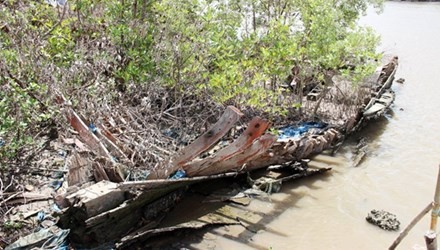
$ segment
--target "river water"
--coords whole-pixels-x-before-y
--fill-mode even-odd
[[[369,143],[369,152],[366,159],[356,168],[352,167],[351,154],[355,142],[349,141],[335,157],[319,156],[310,164],[321,167],[329,166],[333,168],[330,174],[302,180],[284,185],[280,193],[271,195],[271,202],[255,200],[248,209],[264,213],[263,224],[257,234],[243,232],[242,226],[230,226],[208,231],[203,235],[203,239],[190,243],[190,248],[203,249],[373,249],[388,249],[399,233],[384,231],[367,223],[364,217],[373,209],[381,209],[394,213],[401,222],[402,230],[433,198],[440,161],[440,3],[386,2],[383,13],[379,14],[372,10],[361,20],[361,24],[373,27],[382,37],[380,49],[389,54],[399,55],[399,66],[396,79],[402,78],[406,80],[404,84],[394,83],[393,88],[396,93],[396,100],[391,112],[383,118],[369,124],[360,134],[354,135],[354,139],[365,137]],[[424,246],[423,234],[429,229],[429,214],[410,233],[400,245],[400,249],[411,249],[418,246]]]

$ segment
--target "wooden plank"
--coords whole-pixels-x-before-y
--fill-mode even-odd
[[[252,142],[259,137],[266,131],[269,126],[269,122],[259,117],[254,117],[249,124],[247,128],[240,137],[231,144],[221,150],[216,154],[210,157],[201,160],[190,162],[184,165],[183,168],[186,172],[200,172],[207,168],[216,162],[224,161],[242,152],[250,146],[251,146]]]
[[[173,157],[169,160],[165,161],[164,167],[160,170],[152,172],[149,177],[149,179],[164,179],[168,177],[188,162],[192,160],[202,153],[208,150],[220,140],[234,125],[243,115],[238,109],[232,106],[228,106],[224,113],[220,118],[209,130],[199,137],[192,143],[179,152],[177,156]]]
[[[213,125],[210,129],[188,146],[183,149],[173,161],[175,166],[181,166],[193,159],[210,148],[220,140],[234,125],[243,115],[238,109],[232,106],[228,106],[227,108],[216,124]]]
[[[235,170],[240,170],[244,164],[258,157],[266,152],[275,142],[277,138],[274,135],[266,134],[254,141],[251,146],[242,152],[224,161],[216,162],[209,167],[197,172],[188,169],[187,176],[196,176],[211,175],[225,172]]]
[[[96,182],[103,181],[101,180],[105,180],[109,181],[110,180],[102,165],[98,162],[94,162],[92,166],[93,166],[93,174]]]
[[[182,183],[186,185],[193,184],[198,182],[216,179],[236,176],[236,173],[226,173],[222,174],[206,176],[200,176],[188,178],[174,179],[149,180],[143,181],[132,181],[124,182],[119,184],[119,188],[122,190],[126,190],[134,188],[141,188],[144,190],[150,190],[179,183]]]
[[[80,153],[76,152],[71,156],[69,158],[69,170],[67,178],[68,184],[70,186],[76,185],[80,185],[86,183],[90,181],[89,178],[91,175],[92,169],[92,165],[90,161],[88,159],[81,157]]]
[[[117,184],[112,182],[106,181],[101,181],[91,186],[87,187],[67,196],[66,198],[70,204],[75,204],[74,206],[79,208],[86,213],[86,218],[89,218],[114,208],[121,204],[125,200],[125,196],[123,191],[119,189]]]
[[[105,145],[114,156],[117,157],[125,162],[129,162],[133,164],[127,156],[123,151],[122,143],[119,142],[111,133],[111,132],[106,129],[103,125],[99,124],[97,125],[98,129],[96,133],[97,137],[104,142]]]
[[[72,108],[68,108],[67,115],[67,117],[72,127],[78,132],[80,136],[89,147],[94,151],[100,155],[108,158],[111,159],[111,156],[109,152],[106,148],[93,133],[90,132],[88,127],[81,119],[78,115]]]
[[[110,159],[102,157],[98,157],[100,158],[95,159],[95,163],[102,163],[100,164],[106,175],[110,181],[119,183],[124,181],[123,166],[123,165],[116,163]]]

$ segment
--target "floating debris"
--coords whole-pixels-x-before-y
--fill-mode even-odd
[[[404,78],[400,78],[395,81],[398,83],[399,83],[403,84],[405,81],[405,79]]]
[[[399,230],[400,225],[400,221],[397,220],[396,215],[393,214],[389,212],[382,210],[372,210],[365,219],[370,223],[373,224],[381,228],[382,229],[389,231],[395,231]]]

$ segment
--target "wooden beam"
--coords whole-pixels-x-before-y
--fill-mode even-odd
[[[67,111],[67,118],[69,121],[72,127],[78,132],[80,136],[84,141],[90,148],[101,156],[107,157],[110,159],[112,159],[111,155],[107,149],[94,134],[90,131],[88,127],[73,109],[69,107]]]
[[[190,162],[184,165],[183,168],[188,174],[188,172],[192,173],[201,172],[215,163],[227,160],[236,155],[239,154],[251,146],[252,142],[259,137],[266,131],[269,126],[269,122],[259,117],[254,117],[249,124],[246,130],[242,133],[240,137],[231,144],[222,149],[216,154],[210,157],[205,158],[197,161]]]
[[[196,176],[211,175],[230,171],[235,170],[239,172],[243,165],[265,153],[273,144],[276,140],[276,136],[268,134],[262,136],[253,142],[252,145],[242,152],[224,161],[216,162],[207,168],[197,171],[189,169],[187,173],[188,176]]]
[[[232,106],[228,106],[224,113],[216,123],[206,132],[189,145],[183,149],[174,157],[165,162],[164,167],[158,171],[154,171],[150,174],[149,179],[164,179],[168,177],[188,162],[192,160],[202,153],[208,150],[220,140],[234,125],[243,115],[238,109]]]

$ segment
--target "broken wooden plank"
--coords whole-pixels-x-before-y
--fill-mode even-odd
[[[216,154],[210,157],[201,160],[190,162],[186,164],[182,167],[186,172],[200,172],[207,168],[216,162],[224,161],[242,152],[250,146],[251,146],[252,142],[259,137],[266,131],[269,126],[269,122],[259,117],[256,117],[252,119],[247,128],[240,137],[231,144],[221,150]]]
[[[113,182],[105,181],[101,181],[91,186],[87,187],[67,196],[66,199],[70,204],[77,208],[81,209],[86,217],[89,218],[114,208],[121,204],[125,200],[125,196],[123,191],[118,188],[118,184]]]
[[[234,170],[239,170],[246,163],[258,157],[266,152],[273,144],[276,140],[276,136],[268,134],[262,136],[253,142],[252,145],[242,152],[224,161],[216,162],[209,167],[196,172],[189,168],[187,174],[189,176],[199,176],[216,174]]]
[[[155,171],[150,174],[149,179],[162,179],[166,178],[183,166],[183,165],[192,160],[202,153],[208,150],[220,140],[234,125],[243,115],[238,109],[232,106],[228,106],[224,113],[216,123],[206,132],[189,145],[180,151],[178,155],[165,162],[165,166],[162,170]]]
[[[96,182],[103,181],[101,180],[105,180],[109,181],[110,180],[106,172],[100,162],[94,162],[92,166],[93,166],[93,175],[95,179]]]
[[[4,199],[0,203],[0,205],[10,205],[25,204],[30,202],[39,201],[43,201],[51,199],[53,197],[49,194],[46,194],[34,192],[18,192],[13,194],[7,193],[3,193],[2,195]]]
[[[304,137],[300,139],[288,140],[278,140],[273,146],[270,151],[268,151],[257,158],[253,160],[246,164],[246,170],[248,171],[265,167],[265,166],[276,165],[291,161],[299,160],[304,158],[309,157],[314,153],[318,153],[318,149],[324,150],[330,147],[341,138],[342,134],[335,129],[331,128],[322,132],[319,136],[324,137],[317,140],[312,138],[311,136]],[[327,143],[323,144],[324,139]]]
[[[98,128],[100,132],[104,136],[120,149],[123,151],[121,152],[125,152],[125,155],[131,155],[133,154],[133,150],[126,146],[109,131],[104,125],[100,124],[98,124]]]
[[[134,181],[124,182],[119,184],[119,188],[122,190],[128,190],[134,188],[134,189],[141,188],[145,191],[146,190],[150,190],[161,187],[171,185],[177,183],[183,183],[187,185],[203,181],[229,177],[233,177],[237,175],[237,173],[226,173],[222,174],[206,176],[200,176],[188,178],[174,179],[153,180],[139,181]]]
[[[124,181],[123,165],[114,162],[107,158],[101,157],[97,157],[99,158],[95,159],[95,163],[101,163],[99,164],[94,164],[94,166],[99,173],[101,173],[100,167],[104,170],[106,175],[110,181],[119,183]]]
[[[238,109],[232,106],[228,106],[227,108],[216,124],[213,125],[210,129],[188,146],[183,149],[173,161],[174,165],[179,167],[183,165],[187,162],[193,159],[202,153],[210,148],[220,140],[234,125],[243,115]]]
[[[156,237],[161,234],[167,233],[171,233],[179,230],[190,229],[200,229],[207,226],[212,225],[238,225],[239,223],[235,218],[231,218],[231,214],[235,215],[235,213],[230,213],[231,210],[235,211],[237,209],[231,206],[225,206],[217,209],[209,213],[202,214],[196,218],[189,221],[170,226],[159,228],[153,229],[139,230],[126,236],[119,241],[116,245],[116,249],[132,249],[132,245],[146,240],[152,237]],[[245,214],[249,217],[251,212]]]
[[[105,129],[102,125],[98,125],[98,129],[96,131],[96,135],[104,144],[113,156],[114,157],[119,158],[117,159],[122,160],[127,163],[133,164],[131,161],[118,145],[112,141],[116,140],[110,132],[106,130]]]
[[[92,163],[87,159],[81,156],[81,154],[77,152],[76,152],[71,156],[69,158],[69,170],[67,178],[68,184],[69,186],[78,185],[80,185],[89,182],[92,170]]]
[[[100,155],[112,159],[111,155],[107,149],[103,144],[96,136],[96,135],[91,132],[88,127],[73,109],[69,107],[67,113],[67,117],[72,127],[78,132],[80,136],[89,147],[94,151]]]

